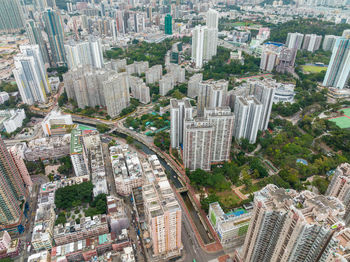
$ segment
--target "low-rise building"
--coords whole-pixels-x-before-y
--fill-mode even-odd
[[[109,233],[108,223],[106,215],[97,215],[92,218],[90,217],[84,217],[80,219],[80,224],[77,224],[75,220],[68,222],[64,225],[61,224],[54,227],[54,241],[57,246],[62,245],[81,240],[88,238],[90,238]]]
[[[83,131],[83,140],[84,160],[87,164],[92,183],[94,184],[93,193],[94,197],[100,194],[108,194],[109,190],[107,184],[105,166],[105,162],[103,156],[102,147],[100,135],[97,131],[88,130],[90,131],[85,130],[87,131]]]
[[[251,213],[242,208],[226,213],[225,214],[218,202],[213,202],[209,206],[208,218],[219,237],[221,243],[225,248],[230,247],[242,245],[248,228],[251,217]]]
[[[102,235],[97,236],[80,240],[62,245],[57,246],[52,248],[51,255],[51,262],[68,261],[93,261],[94,257],[102,256],[105,253],[113,250],[113,246],[116,241],[114,234],[107,233]],[[123,246],[127,246],[130,244],[127,238]]]
[[[58,135],[62,135],[67,133],[72,129],[73,125],[73,123],[71,115],[67,115],[63,114],[58,110],[56,111],[51,111],[44,119],[41,124],[45,136]]]
[[[80,129],[73,129],[71,133],[70,151],[70,155],[75,175],[78,176],[84,176],[89,175],[88,169],[86,164],[84,160],[83,151],[82,130]]]
[[[122,199],[115,197],[111,196],[107,196],[107,206],[108,218],[111,231],[112,232],[117,234],[118,236],[125,228],[126,230],[129,226],[129,222],[125,209],[124,203]]]
[[[0,92],[0,104],[4,104],[5,102],[9,100],[9,98],[10,98],[8,93],[6,92]]]
[[[1,121],[7,133],[11,133],[15,131],[17,130],[15,129],[22,127],[23,123],[23,121],[26,117],[26,115],[24,109],[12,109],[10,110],[1,110],[0,112],[0,116],[2,119]]]
[[[114,175],[116,189],[118,194],[126,196],[131,194],[133,188],[139,187],[143,185],[143,180],[142,176],[143,174],[141,164],[138,156],[136,152],[131,152],[127,145],[119,145],[117,146],[110,147],[110,153],[113,173]]]
[[[28,258],[28,262],[51,262],[51,256],[49,251],[42,251],[42,252],[31,255]]]
[[[41,160],[48,159],[57,159],[70,154],[70,134],[67,134],[62,137],[53,137],[41,138],[29,141],[25,147],[23,144],[20,145],[23,150],[25,159],[28,161],[35,161],[41,159]]]

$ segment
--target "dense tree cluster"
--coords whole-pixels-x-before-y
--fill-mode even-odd
[[[84,182],[80,184],[76,184],[71,186],[68,186],[57,189],[55,196],[55,204],[57,208],[61,209],[65,209],[79,206],[83,203],[90,203],[92,200],[92,195],[93,187],[94,187],[91,181],[87,182]]]
[[[157,133],[154,138],[154,143],[156,146],[162,150],[167,152],[169,150],[170,144],[170,137],[169,133],[163,131],[158,133]]]
[[[259,72],[260,58],[256,58],[247,54],[244,54],[244,66],[239,61],[235,60],[229,62],[230,54],[230,50],[220,46],[218,46],[217,55],[215,56],[204,66],[203,77],[204,80],[211,79],[217,80],[224,79],[228,80],[231,76],[238,75],[243,76],[249,74],[255,74]]]
[[[67,176],[73,172],[73,168],[70,156],[66,156],[61,158],[60,157],[59,161],[61,165],[60,166],[57,170],[59,173]]]
[[[150,66],[159,64],[164,65],[165,61],[165,56],[167,52],[171,47],[172,43],[172,40],[167,39],[159,43],[148,43],[143,41],[132,45],[129,45],[127,49],[115,48],[110,49],[105,52],[105,57],[111,59],[121,59],[126,58],[129,65],[135,61],[148,61]]]

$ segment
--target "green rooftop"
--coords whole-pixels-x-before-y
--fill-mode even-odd
[[[82,146],[80,138],[82,134],[82,130],[80,129],[73,129],[71,133],[71,137],[70,152],[72,154],[78,154],[82,153],[83,146]]]
[[[107,234],[102,234],[104,235],[100,235],[99,238],[99,245],[103,244],[109,241],[108,236]]]

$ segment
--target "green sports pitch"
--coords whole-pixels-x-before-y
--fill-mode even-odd
[[[337,126],[339,126],[341,128],[350,128],[350,108],[343,108],[345,109],[340,110],[344,112],[344,116],[341,116],[329,119],[329,121],[335,122]]]

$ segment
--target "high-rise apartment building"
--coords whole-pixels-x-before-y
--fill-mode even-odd
[[[185,168],[187,168],[191,171],[198,169],[206,170],[210,170],[211,158],[212,140],[213,138],[214,128],[207,119],[203,118],[196,118],[189,121],[185,121],[184,133],[183,150],[183,160]]]
[[[50,63],[49,56],[46,44],[43,39],[41,31],[41,29],[38,23],[33,20],[28,20],[26,23],[26,31],[31,45],[38,45],[40,49],[41,54],[43,58],[44,63]]]
[[[272,72],[276,65],[277,65],[279,53],[277,50],[277,48],[273,48],[276,46],[269,45],[264,47],[261,55],[260,68],[261,70],[269,72]]]
[[[203,59],[204,39],[204,31],[207,28],[199,25],[195,27],[192,32],[192,61],[195,65],[195,67],[200,68],[202,68],[203,64]]]
[[[233,129],[234,125],[234,115],[231,110],[228,106],[224,107],[218,107],[211,109],[204,109],[204,116],[214,128],[212,135],[213,135],[212,139],[211,152],[211,162],[220,162],[229,160]]]
[[[301,49],[304,36],[303,34],[299,33],[295,32],[297,33],[288,33],[286,42],[286,46],[291,49]]]
[[[30,176],[26,166],[23,159],[24,159],[23,152],[20,152],[16,146],[12,146],[14,147],[9,148],[9,152],[14,162],[16,167],[20,174],[26,188],[30,189],[33,185],[33,183]]]
[[[214,10],[210,9],[207,13],[207,17],[206,26],[196,26],[192,32],[192,60],[197,68],[201,68],[203,65],[203,60],[207,61],[211,60],[211,58],[217,54],[218,34],[218,12]]]
[[[128,79],[132,96],[136,99],[138,99],[141,103],[146,104],[150,102],[151,100],[149,87],[143,82],[143,80],[137,77],[131,76],[129,74]]]
[[[198,97],[197,110],[199,116],[203,116],[204,112],[204,108],[211,108],[222,107],[226,105],[227,92],[228,88],[228,81],[224,80],[220,80],[216,81],[208,80],[209,81],[204,81],[199,83],[198,93]]]
[[[262,105],[263,106],[259,125],[259,130],[263,131],[267,129],[271,113],[274,98],[275,94],[275,88],[274,84],[270,85],[268,81],[264,82],[255,82],[251,81],[249,82],[250,86],[250,90],[249,94],[254,96]]]
[[[172,35],[172,16],[169,14],[168,13],[165,17],[165,34],[168,35]]]
[[[276,71],[280,73],[283,73],[287,72],[291,73],[294,72],[294,66],[297,53],[297,49],[295,48],[289,49],[291,48],[282,48],[279,55],[278,63],[276,67]]]
[[[189,81],[188,82],[187,96],[191,98],[194,98],[198,96],[199,86],[200,83],[203,79],[203,74],[201,73],[197,73],[190,77]]]
[[[249,262],[269,262],[292,261],[345,261],[329,259],[336,253],[340,241],[343,227],[342,221],[338,217],[344,213],[344,206],[338,199],[317,195],[309,191],[303,191],[299,193],[294,190],[279,188],[277,186],[270,184],[255,194],[254,201],[254,208],[243,248],[242,261]]]
[[[338,38],[332,51],[332,54],[330,62],[323,82],[323,86],[330,87],[338,88],[339,89],[343,89],[347,84],[349,79],[350,71],[350,39],[344,38]]]
[[[19,0],[0,0],[0,32],[10,33],[17,32],[23,29],[24,29],[24,24],[22,8],[20,4]]]
[[[240,140],[241,138],[248,139],[249,143],[254,144],[256,141],[257,133],[259,129],[259,126],[263,109],[263,105],[253,96],[247,97],[238,96],[235,101],[235,117],[234,132],[233,134],[236,140]]]
[[[130,102],[129,89],[129,84],[127,75],[124,71],[124,73],[120,73],[109,77],[103,84],[103,89],[107,110],[109,116],[114,117],[118,116],[122,110],[128,106]]]
[[[332,51],[336,42],[336,41],[339,37],[340,36],[330,35],[325,35],[322,46],[322,49],[325,51]]]
[[[62,27],[62,23],[61,18],[58,12],[52,9],[48,9],[44,11],[42,16],[45,24],[45,30],[48,36],[50,48],[51,61],[53,65],[62,65],[66,63],[66,58],[64,46],[64,35]]]
[[[47,103],[47,94],[51,92],[51,88],[48,79],[43,59],[41,55],[40,49],[38,45],[29,45],[20,47],[21,53],[15,56],[14,60],[15,68],[13,71],[20,94],[23,102],[30,105],[34,104],[35,102],[42,103]]]
[[[18,222],[22,214],[20,206],[21,202],[25,197],[25,191],[24,184],[20,172],[17,167],[13,159],[9,153],[2,139],[0,137],[0,226],[5,227]]]
[[[322,37],[321,35],[311,34],[307,34],[304,36],[304,40],[303,44],[302,49],[312,52],[313,52],[319,49],[322,41]]]
[[[109,76],[116,73],[110,70],[99,69],[95,69],[90,66],[80,66],[70,70],[62,76],[63,77],[68,98],[73,100],[77,102],[79,108],[91,107],[100,106],[106,106],[106,102],[105,98],[103,84],[102,86],[103,81],[107,80]]]
[[[171,146],[172,148],[176,148],[183,144],[184,128],[185,120],[191,120],[192,118],[192,107],[188,99],[178,100],[174,99],[170,99],[170,107],[171,129]]]
[[[350,225],[350,164],[348,163],[343,163],[337,167],[335,171],[331,181],[326,192],[327,197],[328,196],[335,197],[342,201],[345,207],[346,207],[346,211],[344,219],[347,225]]]
[[[90,37],[88,41],[84,41],[76,43],[77,42],[72,41],[68,44],[65,45],[65,49],[67,58],[67,61],[69,68],[86,65],[90,65],[96,68],[101,68],[104,66],[102,50],[101,43],[101,39],[95,38]]]
[[[145,215],[149,230],[152,242],[153,254],[156,257],[162,257],[164,261],[169,261],[170,257],[178,256],[180,254],[182,247],[181,239],[182,213],[181,207],[176,199],[166,175],[158,159],[155,155],[147,157],[152,167],[153,173],[152,179],[151,177],[142,188],[142,194],[144,202],[145,211]]]

